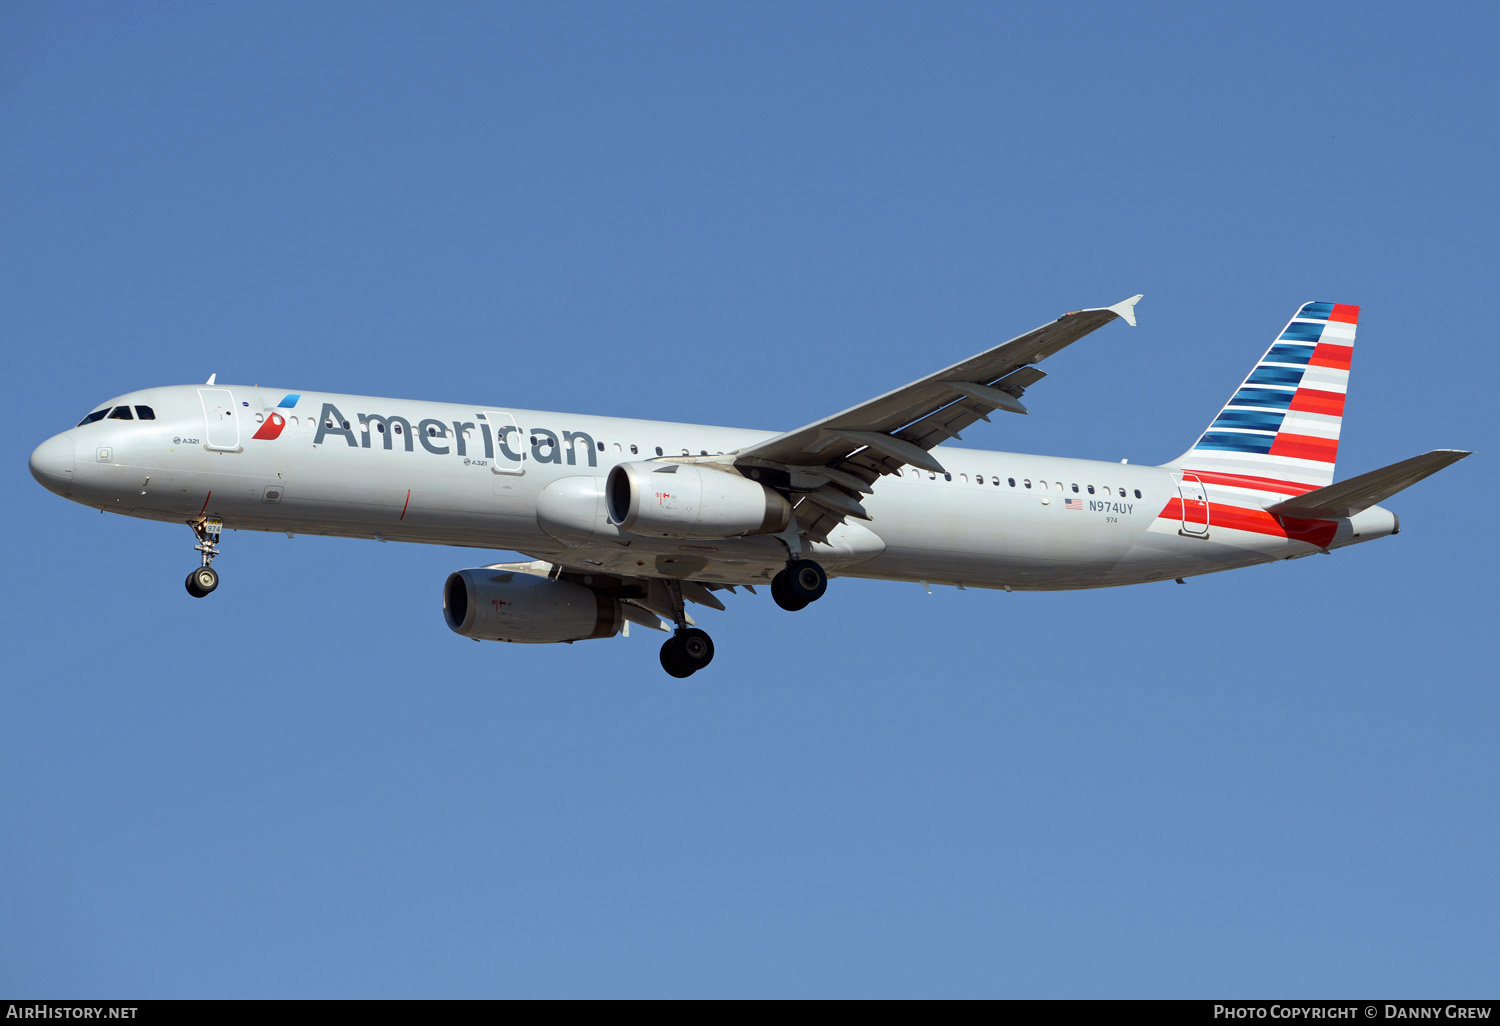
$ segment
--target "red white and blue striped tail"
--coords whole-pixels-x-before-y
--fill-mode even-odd
[[[1165,466],[1213,484],[1255,494],[1262,502],[1273,502],[1332,484],[1359,307],[1325,302],[1304,303],[1192,449]]]

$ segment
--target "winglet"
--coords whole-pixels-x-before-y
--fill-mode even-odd
[[[215,385],[216,373],[215,373],[210,375],[210,376],[206,383],[208,385]]]
[[[1138,326],[1134,311],[1135,305],[1143,298],[1143,294],[1138,294],[1132,297],[1112,306],[1106,308],[1128,323],[1132,327]]]

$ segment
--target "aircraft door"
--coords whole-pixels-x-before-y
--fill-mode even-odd
[[[525,473],[526,441],[513,416],[509,413],[497,411],[484,411],[481,415],[487,423],[492,440],[493,458],[490,465],[495,474],[520,475]]]
[[[220,388],[199,388],[198,392],[205,416],[205,448],[217,451],[241,451],[239,416],[231,390]]]
[[[1182,514],[1181,533],[1191,536],[1207,537],[1209,529],[1209,506],[1203,482],[1196,475],[1184,473],[1178,483]]]

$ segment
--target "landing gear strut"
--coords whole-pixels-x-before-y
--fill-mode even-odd
[[[828,582],[826,573],[818,563],[805,559],[795,559],[790,562],[785,570],[778,572],[772,579],[771,590],[774,601],[782,608],[792,612],[800,610],[823,596],[827,589]]]
[[[209,518],[190,524],[199,542],[194,548],[202,554],[202,565],[190,573],[185,582],[186,589],[190,595],[196,598],[205,597],[218,587],[219,577],[210,564],[219,553],[217,546],[222,530],[222,521],[218,518]]]
[[[714,645],[709,635],[701,629],[688,626],[680,581],[670,580],[664,582],[673,620],[676,626],[673,636],[663,643],[660,652],[661,665],[666,672],[675,678],[686,678],[710,664],[714,654]]]

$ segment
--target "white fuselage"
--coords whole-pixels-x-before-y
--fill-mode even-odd
[[[181,523],[217,516],[230,529],[344,536],[509,550],[572,567],[633,576],[686,578],[735,584],[765,582],[787,563],[787,544],[772,535],[689,541],[623,535],[606,516],[602,487],[611,466],[630,461],[713,457],[744,448],[776,432],[255,387],[208,385],[153,388],[118,397],[108,405],[150,406],[155,420],[104,419],[66,431],[40,448],[32,469],[49,488],[85,505],[142,518]],[[1383,509],[1291,530],[1235,489],[1207,484],[1203,502],[1183,501],[1178,472],[1163,468],[944,447],[932,451],[947,474],[907,469],[876,482],[864,502],[871,521],[849,520],[807,551],[833,575],[1033,590],[1104,587],[1186,576],[1307,554],[1394,533],[1396,518]]]

